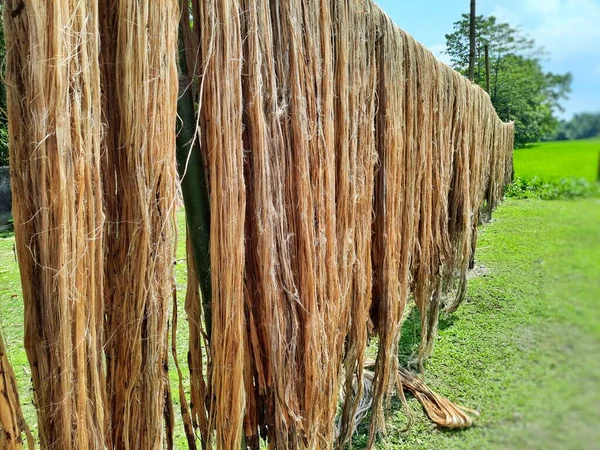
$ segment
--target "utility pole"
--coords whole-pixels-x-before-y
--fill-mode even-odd
[[[490,75],[489,54],[489,44],[485,44],[485,63],[486,83],[486,89],[489,95],[491,96],[490,80]]]
[[[475,48],[476,46],[476,29],[475,25],[476,19],[476,0],[470,0],[470,41],[469,64],[469,72],[468,74],[469,80],[473,81],[474,79]]]

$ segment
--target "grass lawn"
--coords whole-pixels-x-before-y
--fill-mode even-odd
[[[528,180],[534,177],[539,177],[545,181],[557,181],[563,178],[573,177],[578,178],[584,178],[590,181],[596,181],[600,154],[600,138],[583,140],[547,142],[535,144],[530,147],[515,150],[514,155],[515,176]]]
[[[426,380],[432,388],[454,401],[479,410],[482,415],[473,428],[463,431],[441,431],[431,425],[414,399],[409,399],[414,419],[412,427],[405,433],[406,416],[399,402],[393,400],[387,435],[376,443],[378,449],[595,449],[600,441],[600,359],[600,284],[600,199],[584,199],[569,201],[508,200],[497,210],[493,221],[481,230],[477,256],[480,275],[470,280],[467,299],[454,315],[441,318],[439,336],[432,356],[426,365]],[[19,276],[13,250],[14,238],[9,234],[0,237],[0,321],[17,377],[26,416],[31,427],[36,428],[27,361],[22,347],[23,313]],[[591,172],[578,161],[565,162],[565,157],[550,143],[543,146],[562,163],[542,158],[534,174],[552,176],[595,176],[596,161]],[[187,325],[182,305],[185,286],[184,240],[181,236],[178,246],[178,263],[175,268],[179,295],[180,314],[178,344],[181,367],[186,372]],[[404,362],[418,344],[418,319],[412,314],[405,323],[399,353]],[[526,164],[525,152],[540,152],[540,146],[515,153],[517,176],[525,176],[527,166],[535,171],[535,164]],[[575,152],[597,156],[600,141],[582,141],[572,143]],[[355,448],[363,448],[366,439],[364,426],[355,440]],[[177,448],[187,448],[179,420]],[[176,388],[177,378],[171,363],[171,384]],[[183,230],[183,214],[179,214],[179,229]]]
[[[426,380],[432,388],[454,401],[479,410],[482,415],[473,428],[462,431],[440,431],[428,422],[416,401],[410,399],[415,421],[407,433],[401,433],[406,424],[405,413],[396,401],[387,436],[378,442],[379,449],[595,449],[600,441],[600,359],[600,282],[600,202],[597,198],[572,201],[508,200],[500,207],[493,220],[481,233],[478,246],[477,265],[486,274],[470,279],[467,299],[455,314],[441,319],[439,337],[433,354],[426,367]],[[403,357],[418,345],[418,330],[413,317],[409,317],[403,331],[400,352]],[[366,438],[363,434],[354,441],[359,449]]]

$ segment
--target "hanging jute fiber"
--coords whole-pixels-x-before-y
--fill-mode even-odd
[[[15,232],[25,305],[25,346],[30,360],[39,425],[39,440],[42,448],[63,449],[119,448],[148,449],[172,445],[173,415],[167,374],[167,313],[172,294],[172,274],[176,180],[175,161],[175,133],[177,90],[176,64],[178,9],[176,2],[84,1],[6,3],[7,78]]]
[[[371,410],[370,446],[385,427],[385,412],[393,391],[403,398],[403,388],[415,393],[432,419],[442,426],[464,427],[472,423],[467,412],[433,393],[413,375],[398,367],[397,347],[406,306],[413,302],[421,317],[422,341],[418,356],[420,370],[433,347],[440,309],[454,310],[465,296],[466,277],[472,258],[482,206],[487,219],[502,197],[512,153],[512,124],[501,124],[486,93],[434,58],[430,52],[397,27],[370,1],[229,0],[224,2],[193,0],[182,7],[183,75],[200,108],[194,120],[209,181],[211,216],[212,317],[209,365],[205,372],[197,368],[199,356],[192,357],[191,372],[200,375],[192,385],[191,396],[199,400],[206,391],[204,406],[191,405],[200,419],[207,410],[212,421],[207,427],[198,423],[205,446],[214,433],[218,448],[259,447],[262,438],[274,448],[329,448],[345,446],[366,410]],[[369,335],[379,340],[372,372],[363,370]],[[202,194],[185,178],[187,199]],[[199,304],[189,320],[198,321]],[[198,336],[190,347],[201,351]],[[188,288],[197,299],[197,285]]]
[[[98,0],[99,7],[102,12],[101,22],[103,107],[106,132],[103,142],[103,187],[106,221],[105,229],[104,282],[106,303],[104,324],[109,422],[107,437],[108,445],[116,449],[160,449],[173,438],[167,362],[168,354],[168,306],[171,302],[173,281],[174,224],[173,217],[176,205],[175,127],[178,84],[176,68],[178,9],[175,0],[157,1]]]
[[[501,123],[486,92],[437,60],[369,0],[69,0],[54,2],[10,0],[6,2],[7,86],[15,233],[25,308],[25,345],[30,362],[41,449],[174,449],[174,426],[181,426],[190,449],[344,449],[362,420],[369,418],[369,448],[384,431],[391,396],[411,392],[434,423],[451,429],[471,426],[475,413],[432,392],[417,375],[399,366],[398,347],[404,316],[413,307],[420,317],[421,343],[416,358],[421,374],[434,345],[440,311],[454,311],[465,298],[467,274],[474,261],[478,226],[490,219],[512,174],[513,125]],[[188,381],[175,346],[179,314],[176,298],[169,330],[169,307],[176,291],[173,276],[177,191],[180,187],[186,208],[188,277],[185,307],[189,326]],[[0,341],[0,442],[20,448],[23,433],[30,439],[19,408],[13,376]],[[175,363],[181,419],[177,422],[169,384],[169,351]],[[367,359],[367,347],[374,342],[374,359]]]
[[[6,84],[7,88],[14,226],[17,252],[22,284],[25,315],[25,347],[30,364],[38,419],[39,442],[42,448],[73,449],[105,449],[106,409],[103,350],[104,337],[102,324],[104,315],[103,226],[100,144],[102,133],[97,2],[93,0],[78,0],[54,2],[34,1],[25,3],[18,1],[5,1],[5,31],[7,54]]]
[[[14,373],[7,354],[2,334],[0,331],[0,448],[7,450],[19,450],[23,448],[23,438],[25,438],[29,449],[33,450],[35,448],[34,439],[26,422],[25,421],[19,400],[18,390]]]

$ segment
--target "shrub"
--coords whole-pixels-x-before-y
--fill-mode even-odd
[[[573,177],[550,181],[546,181],[537,176],[530,179],[517,178],[505,189],[505,196],[512,198],[536,198],[546,200],[551,200],[581,198],[585,197],[600,196],[600,183],[596,182],[591,182],[584,178],[577,178]]]

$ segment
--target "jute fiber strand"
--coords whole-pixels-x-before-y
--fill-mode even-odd
[[[107,444],[110,448],[137,449],[161,449],[164,441],[171,447],[172,431],[172,411],[167,374],[168,306],[172,300],[175,196],[176,190],[175,131],[178,84],[176,64],[177,51],[178,5],[174,0],[150,1],[100,0],[101,20],[103,108],[106,127],[103,149],[103,173],[106,222],[105,231],[105,287],[106,311],[104,324],[109,422],[107,433]]]
[[[33,437],[27,424],[25,421],[19,400],[18,390],[14,373],[7,354],[2,333],[0,333],[0,447],[7,450],[19,450],[23,448],[23,436],[24,434],[29,449],[34,449],[35,445]]]
[[[433,421],[445,427],[470,426],[470,412],[438,396],[398,364],[397,348],[406,307],[413,302],[421,317],[422,342],[418,355],[421,369],[432,349],[440,309],[454,309],[465,296],[467,270],[472,262],[478,224],[496,207],[511,173],[512,124],[501,124],[485,92],[437,60],[425,48],[393,24],[372,2],[365,0],[201,1],[183,2],[182,38],[185,63],[198,104],[197,131],[209,177],[211,212],[212,317],[209,365],[201,369],[202,329],[197,282],[188,285],[188,312],[194,325],[190,359],[193,425],[199,429],[205,449],[214,435],[218,448],[238,448],[242,443],[255,450],[264,438],[272,448],[331,448],[345,446],[365,413],[371,410],[370,447],[385,424],[385,414],[392,392],[402,397],[404,388],[414,392]],[[365,371],[365,350],[371,337],[378,338],[377,358]]]
[[[374,195],[373,249],[372,256],[374,276],[372,319],[374,323],[374,331],[379,337],[379,346],[375,366],[373,384],[374,394],[369,445],[371,446],[377,430],[384,429],[384,403],[390,388],[395,382],[393,375],[397,368],[396,345],[399,338],[400,324],[408,293],[409,260],[414,240],[414,192],[416,180],[415,159],[413,155],[417,149],[416,135],[417,115],[413,113],[416,106],[417,83],[416,56],[408,36],[395,27],[387,16],[377,14],[379,35],[376,45],[376,60],[378,72],[376,127],[376,148],[378,159]],[[352,320],[365,320],[354,316]],[[405,110],[408,120],[404,123]]]
[[[35,1],[5,1],[5,30],[7,54],[6,83],[7,87],[14,225],[25,312],[25,346],[30,364],[37,412],[39,441],[42,448],[75,449],[105,449],[106,395],[103,367],[103,245],[102,236],[103,224],[100,146],[102,127],[101,114],[97,2],[90,0],[74,0],[57,2]]]
[[[339,2],[334,4],[336,89],[337,107],[335,111],[336,130],[337,172],[336,202],[338,218],[338,238],[341,296],[341,319],[339,342],[346,336],[346,341],[337,350],[344,350],[342,387],[343,399],[341,418],[338,422],[338,441],[341,446],[349,439],[355,425],[354,418],[358,412],[363,394],[363,378],[364,352],[367,342],[368,317],[372,296],[371,232],[373,212],[374,167],[376,162],[375,141],[375,118],[377,78],[375,59],[375,46],[376,26],[370,19],[374,5],[367,2]],[[351,316],[363,317],[363,320],[350,320]]]
[[[244,235],[246,200],[242,130],[243,99],[242,94],[242,64],[241,5],[238,0],[207,0],[197,4],[197,29],[201,34],[198,40],[203,72],[200,115],[204,124],[202,142],[208,173],[211,215],[210,232],[210,252],[212,295],[211,355],[213,369],[209,379],[212,398],[208,408],[210,429],[216,429],[215,439],[218,449],[240,448],[246,398],[243,379],[246,345],[244,307]]]

